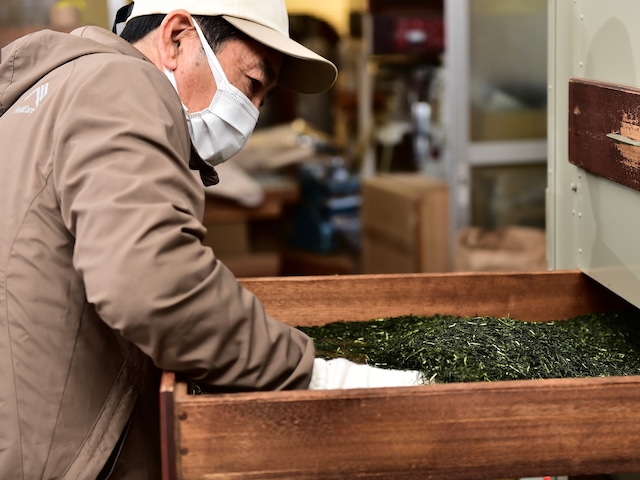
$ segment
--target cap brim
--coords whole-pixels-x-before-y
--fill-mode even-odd
[[[272,29],[248,20],[224,15],[223,18],[248,36],[265,45],[284,54],[285,58],[279,77],[278,83],[291,90],[306,94],[316,94],[327,90],[334,84],[337,77],[337,68],[333,63],[286,36]]]

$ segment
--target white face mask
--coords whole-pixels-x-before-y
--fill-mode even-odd
[[[219,62],[196,22],[193,22],[205,52],[212,73],[216,82],[217,90],[208,108],[198,112],[186,113],[189,130],[193,146],[203,160],[213,166],[221,163],[229,159],[244,147],[256,124],[259,116],[259,109],[250,101],[247,96],[229,82]],[[169,70],[165,67],[164,72],[177,92],[177,85],[173,71]]]

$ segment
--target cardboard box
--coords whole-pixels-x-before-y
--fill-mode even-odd
[[[205,223],[207,231],[204,243],[212,248],[217,256],[241,255],[250,252],[249,230],[247,221],[242,220],[240,221],[216,222],[209,222]]]
[[[456,241],[454,252],[453,270],[462,272],[479,271],[542,271],[548,268],[546,253],[546,233],[542,229],[527,227],[513,226],[492,230],[472,226],[459,230],[456,235]]]
[[[210,246],[219,260],[223,262],[237,277],[249,277],[276,276],[281,274],[281,253],[275,250],[259,251],[252,245],[250,227],[247,220],[235,221],[209,222],[205,224],[207,231],[204,244]]]
[[[547,135],[547,114],[546,109],[489,110],[474,108],[471,113],[471,141],[493,141],[535,139],[544,139]]]
[[[362,253],[362,263],[363,273],[403,273],[444,272],[450,270],[449,217],[448,187],[445,182],[417,173],[394,173],[381,175],[362,181],[362,202],[361,213],[363,234]]]
[[[279,252],[274,251],[272,252],[250,252],[240,255],[232,255],[226,254],[218,257],[234,274],[237,278],[248,277],[273,277],[281,274],[281,256]]]

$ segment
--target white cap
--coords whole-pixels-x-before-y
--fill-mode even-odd
[[[135,0],[129,19],[141,16],[155,14],[166,14],[172,11],[182,9],[193,15],[208,16],[221,16],[239,30],[259,42],[284,54],[285,58],[279,78],[279,84],[297,92],[309,94],[323,92],[332,86],[337,77],[337,69],[334,64],[289,37],[289,19],[284,0]]]

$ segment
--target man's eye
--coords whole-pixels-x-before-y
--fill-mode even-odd
[[[252,92],[254,95],[258,93],[261,89],[262,88],[262,84],[259,80],[252,78],[251,79],[251,88]]]

